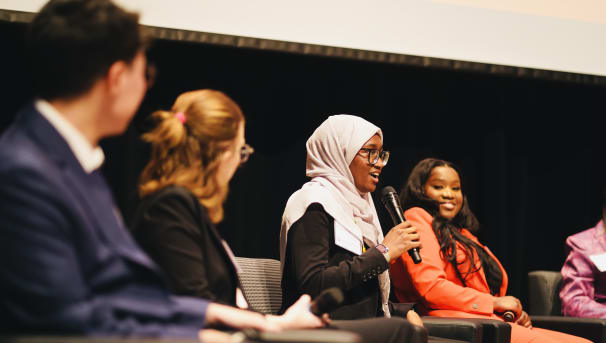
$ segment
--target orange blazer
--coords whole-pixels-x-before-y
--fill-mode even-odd
[[[427,212],[421,208],[416,207],[405,211],[405,217],[418,231],[422,245],[420,252],[422,262],[415,265],[407,253],[392,261],[390,267],[390,273],[397,298],[402,302],[417,302],[417,311],[424,315],[448,317],[488,317],[499,319],[493,312],[493,297],[490,292],[480,260],[476,260],[480,270],[468,276],[465,287],[457,276],[454,267],[441,257],[440,246],[432,228],[433,217]],[[486,248],[488,253],[497,263],[503,274],[503,282],[500,289],[499,296],[505,296],[508,283],[507,275],[498,259]],[[457,244],[456,257],[459,262],[466,260],[462,245]],[[482,246],[474,235],[466,229],[462,229],[461,233]],[[460,267],[462,271],[468,270],[469,261],[465,261]]]

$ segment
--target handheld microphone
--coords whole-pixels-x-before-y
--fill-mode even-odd
[[[382,191],[382,197],[381,199],[385,207],[389,213],[395,226],[405,221],[402,208],[397,194],[394,188],[390,186],[385,186]],[[414,248],[407,251],[415,264],[419,264],[422,260],[418,248]]]
[[[503,314],[503,318],[505,322],[514,322],[515,318],[515,313],[512,311],[505,311]]]
[[[331,312],[338,308],[342,304],[344,300],[344,295],[341,289],[336,287],[332,287],[324,290],[311,302],[310,307],[310,311],[315,315],[319,317],[323,314]]]

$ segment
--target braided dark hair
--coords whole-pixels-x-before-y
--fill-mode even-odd
[[[453,265],[458,277],[465,286],[466,280],[470,274],[477,272],[480,268],[477,263],[479,259],[484,270],[492,295],[498,294],[502,281],[502,274],[496,262],[482,247],[462,234],[460,229],[465,228],[475,234],[479,229],[479,222],[469,207],[467,197],[463,194],[463,202],[460,210],[453,219],[448,219],[441,216],[439,210],[439,203],[425,195],[424,188],[434,168],[442,166],[452,168],[461,176],[459,168],[451,162],[433,158],[426,158],[418,163],[413,169],[400,193],[400,199],[404,210],[414,207],[421,207],[433,216],[432,228],[438,240],[443,258]],[[457,263],[456,252],[456,246],[458,242],[462,245],[465,253],[465,260]],[[461,270],[460,266],[469,260],[469,269]]]

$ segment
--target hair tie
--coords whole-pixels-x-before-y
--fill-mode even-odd
[[[184,112],[177,112],[176,114],[175,112],[175,117],[183,124],[184,124],[186,120],[186,116]]]

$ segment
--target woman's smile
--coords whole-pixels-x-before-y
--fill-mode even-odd
[[[440,205],[441,206],[446,209],[449,210],[454,210],[456,206],[457,205],[453,202],[441,202]]]

